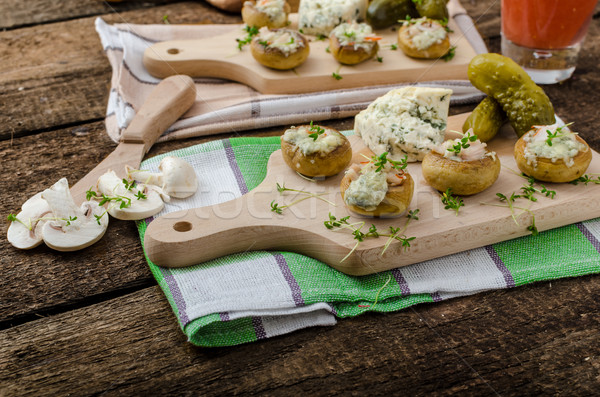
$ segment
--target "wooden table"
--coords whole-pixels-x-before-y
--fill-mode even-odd
[[[111,220],[110,232],[97,244],[82,252],[60,253],[41,247],[26,252],[13,249],[4,238],[0,238],[2,278],[0,282],[0,396],[25,395],[131,395],[178,394],[210,395],[262,393],[280,395],[382,394],[437,395],[464,393],[481,395],[596,394],[600,388],[600,275],[553,281],[420,306],[389,314],[369,314],[342,320],[335,327],[313,328],[251,344],[228,348],[200,349],[188,343],[144,259],[135,224]],[[103,118],[105,114],[111,71],[94,28],[93,19],[100,14],[107,22],[161,23],[166,15],[170,23],[239,23],[239,16],[226,14],[202,2],[157,1],[106,3],[95,0],[1,0],[0,39],[0,213],[4,216],[17,210],[26,199],[64,176],[75,182],[116,147],[104,131]],[[600,72],[600,28],[598,7],[574,77],[561,85],[544,87],[559,114],[573,122],[595,150],[600,150]],[[499,51],[500,12],[498,0],[462,0],[493,51]],[[148,156],[227,136],[221,135],[155,145]],[[281,134],[280,127],[243,133],[250,136]],[[351,118],[325,123],[343,129],[352,128]],[[470,106],[452,108],[453,113],[471,110]],[[6,236],[7,222],[1,222],[0,235]]]

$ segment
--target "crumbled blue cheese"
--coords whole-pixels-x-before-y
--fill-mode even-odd
[[[277,49],[287,57],[291,54],[297,52],[299,48],[304,47],[304,43],[296,32],[286,29],[281,29],[271,30],[266,27],[259,28],[259,33],[254,40],[258,40],[258,42],[266,46]]]
[[[414,46],[419,50],[425,50],[435,44],[440,43],[446,38],[447,34],[446,28],[436,21],[426,18],[418,18],[420,19],[415,19],[405,22],[409,24],[408,29],[408,33]]]
[[[574,163],[573,158],[580,152],[587,150],[587,146],[576,139],[576,133],[571,132],[566,126],[559,127],[553,126],[536,126],[537,128],[525,134],[523,138],[526,143],[524,151],[524,156],[528,164],[537,167],[537,157],[550,159],[554,164],[557,160],[562,159],[567,167],[571,167]],[[549,134],[555,134],[558,129],[558,133],[556,137],[551,138],[551,145],[548,144]]]
[[[334,149],[343,144],[344,141],[341,135],[338,131],[326,128],[324,133],[318,136],[316,140],[308,135],[316,132],[316,125],[314,130],[310,130],[310,126],[300,126],[298,127],[292,127],[286,130],[283,135],[283,140],[293,145],[296,145],[303,155],[308,155],[319,152],[326,154],[332,152]]]
[[[373,211],[383,200],[388,190],[388,186],[386,173],[382,172],[376,172],[376,169],[371,163],[362,169],[359,177],[351,182],[344,194],[344,200],[347,205],[354,205],[369,211]]]
[[[368,41],[366,38],[375,36],[371,27],[371,26],[365,23],[359,23],[354,21],[350,23],[343,23],[337,26],[331,33],[331,35],[335,35],[341,46],[347,46],[352,45],[355,51],[361,48],[367,52],[371,51],[376,41]]]
[[[398,162],[406,155],[409,162],[420,161],[434,147],[443,142],[447,121],[451,93],[450,89],[409,86],[393,90],[378,98],[356,116],[354,128],[356,133],[361,136],[366,145],[377,155],[388,152],[388,157]]]
[[[261,0],[256,3],[255,8],[259,11],[267,15],[272,22],[274,26],[284,26],[286,22],[287,16],[284,10],[284,7],[286,3],[285,0]]]
[[[366,11],[368,4],[368,0],[301,0],[299,6],[298,15],[299,13],[299,27],[305,34],[320,35],[328,35],[337,26],[343,22],[355,20],[364,20],[366,15]]]

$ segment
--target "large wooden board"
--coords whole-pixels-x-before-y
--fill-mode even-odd
[[[175,74],[185,74],[195,77],[214,77],[228,79],[245,84],[264,94],[293,94],[408,82],[461,79],[467,79],[467,67],[475,52],[456,24],[451,20],[448,25],[454,32],[450,34],[451,43],[456,49],[454,58],[447,62],[443,60],[420,60],[407,57],[400,49],[392,50],[390,45],[397,42],[397,30],[394,28],[378,31],[381,36],[379,56],[383,59],[381,63],[374,59],[352,66],[341,66],[326,49],[329,44],[328,40],[316,40],[313,36],[310,45],[310,54],[306,62],[294,70],[280,71],[267,68],[255,61],[247,45],[242,51],[238,51],[236,39],[245,37],[241,29],[242,25],[228,33],[213,38],[165,41],[154,44],[145,51],[144,64],[151,75],[162,78]],[[333,76],[334,71],[343,77],[337,81]]]
[[[532,222],[531,213],[520,210],[516,211],[516,223],[508,208],[481,204],[501,204],[495,193],[511,194],[519,191],[526,181],[519,173],[513,157],[513,149],[516,137],[513,131],[507,129],[489,143],[489,147],[497,153],[502,164],[502,170],[497,181],[486,191],[464,199],[465,206],[457,213],[444,209],[439,193],[426,184],[422,176],[420,163],[410,163],[408,169],[415,181],[415,192],[410,208],[420,210],[420,219],[409,224],[406,236],[415,237],[409,249],[404,249],[399,242],[392,243],[385,253],[381,255],[387,237],[367,238],[346,260],[341,261],[352,249],[356,242],[349,231],[330,231],[322,225],[330,213],[339,218],[350,215],[352,221],[365,221],[364,233],[372,223],[381,231],[387,231],[390,226],[403,227],[407,218],[380,219],[364,218],[352,213],[344,206],[339,189],[342,174],[316,183],[303,179],[285,164],[279,151],[274,152],[269,160],[266,179],[251,192],[237,199],[213,206],[175,212],[156,219],[149,224],[145,237],[145,248],[149,257],[155,264],[168,267],[180,267],[195,264],[229,254],[251,250],[276,249],[301,253],[316,258],[345,273],[356,275],[368,274],[415,263],[529,234],[527,228]],[[518,201],[517,206],[530,209],[535,216],[535,223],[540,231],[546,230],[600,216],[600,185],[545,184],[549,189],[557,191],[554,200],[541,195],[536,203],[523,199]],[[337,205],[333,206],[316,199],[305,200],[285,210],[279,215],[270,211],[270,203],[274,200],[282,206],[303,196],[287,193],[280,195],[276,189],[276,183],[287,187],[318,193],[325,193],[324,197]],[[361,138],[352,135],[353,162],[365,161],[359,153],[366,150]],[[460,130],[466,115],[450,116],[448,130]],[[595,151],[588,173],[600,173],[600,155]]]

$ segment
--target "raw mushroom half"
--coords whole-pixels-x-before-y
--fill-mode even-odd
[[[135,170],[130,167],[126,166],[126,171],[128,176],[141,183],[159,186],[167,195],[177,198],[185,198],[191,196],[197,191],[198,183],[194,168],[187,162],[179,157],[167,156],[161,160],[158,167],[160,171],[158,174],[143,170]]]
[[[153,216],[163,209],[164,203],[159,194],[154,190],[143,184],[139,184],[135,187],[128,189],[125,185],[122,179],[117,176],[114,171],[110,170],[98,178],[97,187],[99,192],[104,195],[114,199],[106,204],[108,213],[115,218],[123,220],[141,220]]]
[[[38,246],[43,241],[42,234],[42,228],[46,220],[42,219],[47,216],[52,216],[51,210],[47,202],[41,196],[41,191],[29,199],[22,205],[21,210],[15,217],[19,220],[11,222],[7,232],[7,240],[15,247],[21,249],[30,249]]]
[[[93,201],[85,201],[79,208],[72,198],[66,178],[62,178],[51,187],[42,192],[41,196],[48,204],[52,212],[52,217],[42,226],[42,236],[46,245],[58,251],[73,251],[85,248],[97,242],[104,234],[108,226],[108,219],[103,208]]]

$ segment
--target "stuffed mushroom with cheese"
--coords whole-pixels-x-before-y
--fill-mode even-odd
[[[296,31],[288,29],[275,29],[271,30],[263,26],[252,40],[250,46],[252,56],[260,63],[265,66],[273,69],[284,70],[289,70],[301,65],[307,58],[309,54],[309,45],[308,41],[303,35]]]
[[[311,124],[288,128],[281,137],[282,154],[285,162],[291,169],[309,177],[324,177],[336,175],[347,167],[352,158],[352,151],[351,146],[347,138],[335,129]]]
[[[285,0],[258,0],[256,1],[245,1],[241,12],[243,21],[249,26],[254,26],[260,28],[265,26],[269,28],[281,28],[288,25],[288,14],[290,11],[290,7]]]
[[[592,159],[592,153],[588,145],[577,133],[571,132],[567,126],[535,126],[532,130],[524,134],[515,144],[514,155],[518,167],[523,173],[540,181],[560,183],[573,181],[584,174]]]
[[[438,21],[427,18],[418,18],[405,21],[398,33],[398,42],[399,46],[407,56],[423,59],[436,59],[445,55],[450,49],[450,43],[446,28]]]
[[[409,207],[414,191],[414,182],[411,176],[406,170],[406,159],[395,161],[389,159],[386,152],[379,156],[375,156],[364,164],[353,164],[346,172],[340,186],[342,197],[347,207],[352,211],[362,215],[378,217],[392,217],[402,215]]]
[[[468,131],[463,137],[446,141],[432,149],[424,158],[422,164],[422,172],[427,183],[440,192],[444,192],[450,188],[453,193],[459,195],[472,195],[480,192],[491,186],[497,179],[500,173],[501,165],[499,160],[495,153],[486,149],[486,144],[480,141],[477,136]]]
[[[374,34],[372,28],[368,24],[355,22],[343,23],[332,30],[329,36],[330,51],[336,60],[342,64],[348,65],[352,65],[360,63],[371,58],[377,53],[379,48],[378,41],[382,38]]]

